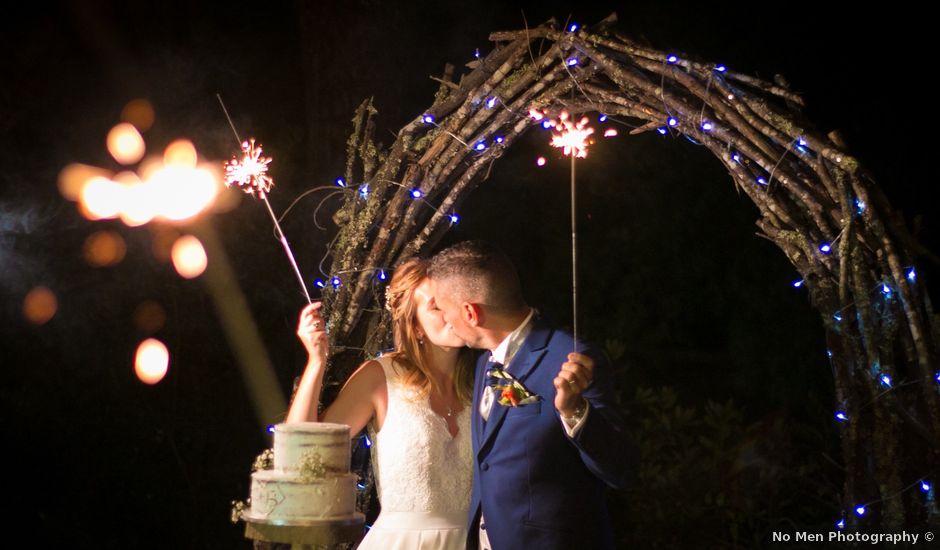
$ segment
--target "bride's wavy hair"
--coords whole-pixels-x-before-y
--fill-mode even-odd
[[[420,330],[417,314],[417,302],[414,295],[416,289],[427,277],[428,261],[414,257],[403,262],[396,270],[387,288],[386,307],[391,313],[395,351],[389,354],[401,374],[404,383],[418,390],[418,397],[425,397],[433,390],[440,391],[431,372],[430,357],[427,347],[433,345],[429,340],[422,340],[418,337]],[[459,354],[454,375],[455,392],[464,404],[469,404],[472,400],[474,353],[468,348],[462,348]]]

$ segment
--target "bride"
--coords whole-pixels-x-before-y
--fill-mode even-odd
[[[358,549],[462,549],[466,547],[466,530],[472,471],[470,433],[470,413],[474,355],[446,324],[431,295],[424,260],[413,258],[398,267],[388,287],[387,306],[392,316],[395,351],[366,362],[352,374],[333,403],[318,416],[319,400],[328,354],[328,343],[318,302],[302,310],[297,332],[310,356],[288,414],[287,422],[317,421],[347,424],[356,435],[366,426],[373,441],[372,459],[381,509],[379,516],[361,543]]]

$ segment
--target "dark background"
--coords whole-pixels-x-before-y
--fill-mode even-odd
[[[236,145],[214,95],[221,92],[241,134],[257,136],[274,159],[272,204],[279,213],[300,193],[342,174],[352,112],[363,98],[375,96],[381,142],[391,143],[394,132],[430,104],[445,62],[463,66],[477,48],[487,53],[489,31],[524,28],[523,14],[533,26],[552,16],[590,25],[615,10],[626,35],[765,78],[782,73],[809,102],[808,112],[823,133],[837,128],[928,247],[937,245],[931,131],[938,123],[932,90],[922,85],[934,50],[928,18],[899,2],[879,9],[783,5],[775,12],[755,13],[753,4],[611,3],[600,5],[382,1],[232,3],[83,1],[22,4],[0,18],[3,53],[0,67],[0,295],[3,299],[0,398],[12,524],[41,544],[66,543],[79,547],[249,547],[228,519],[229,501],[247,497],[252,458],[267,446],[267,435],[252,414],[242,381],[201,282],[184,280],[151,252],[154,230],[86,220],[56,190],[57,173],[70,161],[114,168],[103,142],[127,101],[146,97],[156,110],[156,124],[144,135],[152,152],[178,137],[191,138],[204,158],[224,160]],[[656,548],[696,519],[721,547],[741,538],[766,543],[771,527],[827,528],[841,515],[838,432],[821,324],[804,291],[790,286],[797,274],[773,244],[754,236],[757,211],[705,149],[678,137],[624,136],[597,142],[580,166],[582,329],[617,355],[622,397],[638,431],[655,439],[676,429],[670,453],[699,446],[714,463],[692,455],[649,454],[666,466],[637,491],[612,496],[620,538]],[[460,212],[461,221],[445,239],[486,238],[499,242],[518,264],[530,302],[558,320],[570,319],[567,162],[547,146],[548,135],[533,129],[501,160]],[[303,301],[262,206],[248,200],[215,219],[286,393],[305,360],[293,329]],[[146,299],[163,304],[168,320],[156,334],[171,349],[170,373],[152,388],[137,381],[132,364],[136,345],[149,334],[134,326],[133,310]],[[326,204],[315,227],[316,195],[302,199],[283,224],[308,282],[314,278],[333,227],[328,218],[337,200]],[[91,268],[82,258],[83,241],[102,226],[117,230],[127,242],[127,257],[114,268]],[[43,326],[28,325],[21,314],[24,295],[38,284],[51,288],[59,300],[58,314]],[[746,494],[748,485],[774,489],[762,496]],[[717,488],[703,485],[701,474],[713,474]],[[918,265],[918,275],[931,280],[931,267]],[[546,168],[534,167],[538,155],[550,158]],[[720,485],[746,488],[723,496]],[[708,401],[728,404],[722,414]]]

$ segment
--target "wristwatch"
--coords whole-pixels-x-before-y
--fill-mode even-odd
[[[562,419],[570,421],[574,421],[578,420],[583,417],[587,407],[587,401],[582,397],[581,401],[579,404],[570,416],[560,413]]]

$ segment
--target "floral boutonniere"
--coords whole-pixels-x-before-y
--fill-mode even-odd
[[[517,407],[527,405],[542,399],[538,395],[531,392],[509,373],[502,369],[494,367],[488,370],[486,374],[493,381],[488,385],[497,391],[496,397],[499,404],[505,406]]]

